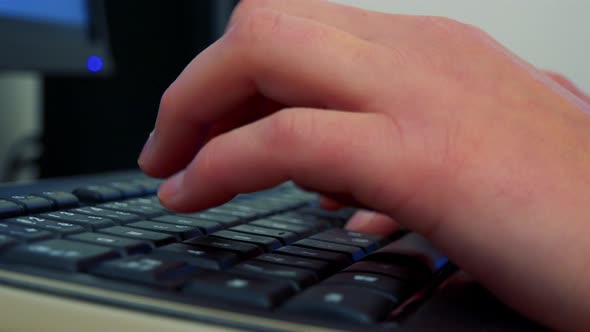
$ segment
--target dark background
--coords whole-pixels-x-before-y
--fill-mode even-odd
[[[153,128],[161,95],[187,64],[201,51],[217,39],[221,29],[237,0],[188,0],[176,1],[105,0],[105,6],[111,47],[115,68],[113,74],[107,77],[93,76],[45,76],[44,81],[44,114],[43,155],[41,159],[41,177],[50,177],[137,168],[136,160],[143,144]]]

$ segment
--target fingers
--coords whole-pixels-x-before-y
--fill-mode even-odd
[[[275,185],[290,178],[304,187],[319,191],[350,193],[360,201],[370,202],[373,208],[390,208],[395,205],[395,195],[389,194],[377,199],[374,190],[385,177],[396,188],[402,191],[413,186],[401,182],[389,173],[394,164],[399,169],[400,181],[410,179],[412,174],[405,172],[403,163],[404,153],[395,141],[395,129],[382,115],[307,109],[286,109],[254,123],[229,132],[210,141],[199,153],[187,169],[166,182],[161,188],[160,197],[163,204],[172,209],[180,211],[197,210],[224,202],[238,193],[255,191]],[[373,147],[367,150],[366,146]]]
[[[569,91],[587,103],[590,103],[590,96],[586,94],[581,90],[569,79],[563,75],[552,71],[544,70],[545,74]]]
[[[399,47],[399,43],[408,32],[411,24],[407,16],[382,13],[326,1],[308,0],[242,0],[235,10],[228,25],[228,29],[257,10],[264,8],[280,11],[287,14],[320,22],[352,34],[359,38],[392,47]]]
[[[401,226],[389,216],[371,211],[362,210],[354,214],[346,225],[346,229],[357,232],[362,232],[385,236],[393,235]]]
[[[374,96],[385,96],[382,82],[389,81],[389,88],[396,83],[390,79],[403,77],[404,69],[397,70],[395,74],[388,73],[395,64],[395,60],[379,48],[350,34],[319,23],[269,10],[258,10],[234,26],[222,39],[198,56],[184,71],[163,96],[152,141],[139,159],[141,168],[152,176],[166,177],[185,167],[189,157],[197,151],[209,126],[258,93],[281,104],[348,110],[358,110],[375,101]]]

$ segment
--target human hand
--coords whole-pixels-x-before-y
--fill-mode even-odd
[[[238,193],[258,190],[292,179],[303,187],[359,204],[397,220],[401,224],[429,238],[454,261],[511,306],[553,328],[579,330],[590,328],[586,313],[590,305],[590,242],[585,239],[590,230],[590,189],[589,117],[581,111],[590,111],[587,104],[475,28],[448,19],[375,13],[315,0],[279,0],[273,1],[242,1],[225,36],[198,56],[163,95],[156,127],[140,159],[140,165],[150,176],[171,177],[160,190],[161,203],[177,211],[198,210],[222,203]]]

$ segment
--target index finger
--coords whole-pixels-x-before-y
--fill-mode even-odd
[[[344,31],[306,19],[287,15],[273,10],[261,9],[252,13],[233,27],[224,37],[201,54],[189,65],[163,96],[154,134],[145,152],[140,158],[140,164],[144,171],[153,176],[166,177],[184,168],[198,150],[208,127],[225,114],[253,96],[259,94],[285,105],[326,108],[352,111],[365,109],[385,87],[382,83],[392,77],[388,72],[396,59],[389,54],[384,55],[385,49],[358,38]],[[395,76],[403,76],[401,68]],[[386,87],[391,89],[394,82]]]

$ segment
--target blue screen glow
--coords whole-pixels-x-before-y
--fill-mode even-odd
[[[10,17],[41,22],[62,24],[67,25],[83,26],[87,24],[88,20],[88,10],[86,0],[0,0],[0,16]]]

